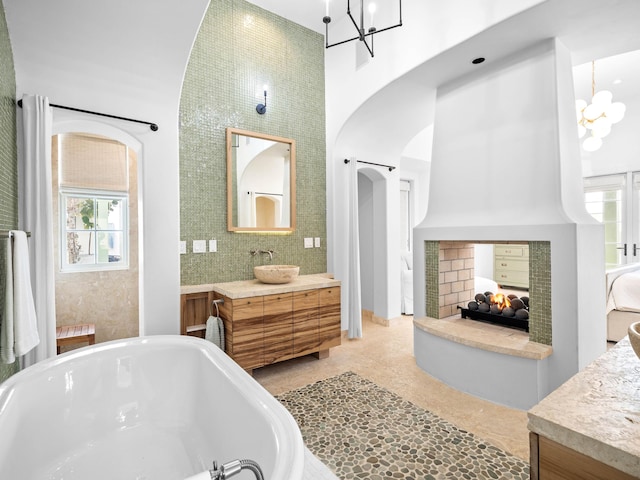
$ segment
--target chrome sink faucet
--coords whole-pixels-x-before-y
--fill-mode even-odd
[[[258,254],[268,254],[271,262],[273,261],[273,256],[276,252],[272,249],[268,250],[256,250],[254,249],[249,252],[251,256],[254,256]]]

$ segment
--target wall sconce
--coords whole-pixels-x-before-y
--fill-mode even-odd
[[[256,106],[256,110],[258,114],[262,115],[265,114],[267,105],[267,85],[263,85],[264,100],[264,104],[261,103]]]

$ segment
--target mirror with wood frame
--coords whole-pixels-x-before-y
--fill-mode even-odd
[[[281,232],[294,231],[296,215],[295,176],[295,140],[233,128],[226,129],[227,168],[227,214],[229,231],[258,232]]]

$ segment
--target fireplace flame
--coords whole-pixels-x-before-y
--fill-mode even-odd
[[[507,296],[501,293],[498,293],[494,295],[494,303],[498,306],[501,311],[506,308],[511,306],[511,302],[509,300]]]

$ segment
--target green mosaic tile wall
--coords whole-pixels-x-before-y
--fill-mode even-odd
[[[550,242],[537,241],[539,242],[529,242],[529,253],[530,257],[529,268],[529,280],[530,310],[531,314],[530,321],[530,340],[536,342],[548,345],[552,345],[552,311],[551,307],[552,303],[551,286],[551,249]]]
[[[425,281],[426,293],[425,291],[426,306],[425,311],[427,316],[433,318],[439,318],[439,303],[440,299],[439,288],[439,256],[440,250],[438,241],[425,241]]]
[[[529,270],[530,321],[529,328],[529,337],[531,341],[552,346],[552,338],[551,253],[550,242],[542,241],[529,242],[529,253],[530,257]],[[433,318],[439,318],[439,293],[438,289],[439,281],[439,241],[425,241],[425,270],[426,290],[425,294],[426,308],[426,316]]]
[[[194,46],[184,80],[180,111],[180,138],[181,240],[187,241],[187,254],[181,255],[181,284],[186,285],[252,279],[254,266],[268,261],[268,257],[250,257],[250,249],[272,249],[276,251],[273,263],[300,265],[302,274],[326,272],[326,204],[324,43],[321,35],[242,0],[219,0],[212,3],[204,19]],[[297,148],[296,171],[297,206],[296,231],[291,234],[232,233],[227,231],[226,204],[226,166],[225,129],[229,126],[295,139]],[[217,239],[218,253],[192,253],[192,240]],[[263,100],[255,95],[265,83],[269,88],[266,114],[258,115],[254,107]],[[304,237],[321,237],[321,248],[303,249]]]
[[[16,91],[15,72],[12,51],[2,3],[0,1],[0,230],[15,229],[18,223],[17,180],[17,156],[15,99]],[[17,362],[11,365],[0,364],[0,383],[17,371]],[[0,312],[4,312],[5,275],[0,275]],[[0,247],[0,266],[5,264],[5,249]],[[0,245],[4,246],[4,240],[0,240]],[[0,313],[0,322],[2,321]]]

